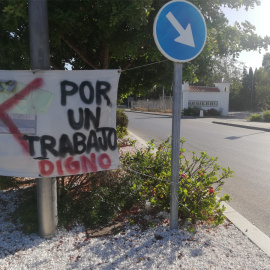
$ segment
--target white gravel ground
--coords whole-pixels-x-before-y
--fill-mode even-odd
[[[104,270],[115,269],[219,269],[266,269],[270,270],[270,258],[266,255],[235,227],[229,221],[218,227],[211,227],[204,225],[198,226],[196,234],[191,234],[184,230],[170,231],[167,224],[143,231],[135,226],[131,227],[127,224],[124,231],[116,235],[111,236],[87,239],[85,229],[78,225],[70,231],[61,228],[55,237],[47,241],[34,234],[26,235],[21,232],[19,225],[14,225],[10,220],[10,214],[15,208],[18,201],[17,195],[19,191],[0,191],[0,269],[14,270],[27,269],[86,269],[100,269]]]

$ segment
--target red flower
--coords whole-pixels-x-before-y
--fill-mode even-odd
[[[169,219],[165,219],[164,222],[166,224],[170,223],[169,222]]]
[[[180,175],[184,178],[186,178],[188,177],[184,174],[182,174]]]
[[[210,188],[209,191],[210,194],[214,194],[214,189],[212,188]]]

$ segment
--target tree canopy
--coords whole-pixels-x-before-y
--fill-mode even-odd
[[[269,52],[265,54],[264,54],[262,63],[262,67],[263,67],[268,70],[270,70],[270,53]]]
[[[263,57],[262,65],[259,69],[255,69],[255,72],[250,66],[249,71],[245,66],[243,69],[242,75],[237,77],[241,78],[241,83],[238,88],[234,88],[234,85],[232,85],[230,96],[230,108],[233,110],[242,110],[261,111],[270,109],[270,54],[266,53]]]
[[[255,91],[254,103],[253,108],[254,106],[256,110],[270,110],[270,53],[266,53],[263,57],[262,66],[258,70],[256,69],[254,73],[254,93]]]
[[[173,65],[163,57],[156,47],[153,37],[153,23],[158,10],[169,0],[56,0],[58,1],[48,0],[48,6],[50,45],[50,56],[52,69],[64,69],[66,64],[70,65],[72,69],[108,69],[121,68],[123,72],[121,76],[119,88],[120,95],[132,93],[138,94],[149,90],[155,85],[163,85],[169,87],[172,82],[172,75]],[[227,19],[221,9],[222,5],[237,9],[241,7],[248,9],[260,4],[260,0],[189,0],[200,9],[205,18],[208,30],[207,43],[201,54],[194,60],[184,64],[183,79],[192,83],[199,79],[203,81],[213,69],[215,57],[224,57],[228,56],[237,57],[242,50],[259,50],[267,47],[270,43],[269,37],[262,38],[255,33],[255,28],[247,21],[241,24],[237,23],[233,26],[229,25]],[[1,32],[0,41],[1,48],[0,55],[0,69],[30,69],[29,52],[28,13],[27,0],[0,0],[0,8],[1,12],[0,21]],[[149,65],[159,61],[164,61],[158,64]]]

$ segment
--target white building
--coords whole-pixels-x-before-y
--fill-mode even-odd
[[[187,83],[182,85],[182,91],[183,95],[182,100],[182,109],[190,107],[196,107],[205,110],[211,109],[213,108],[220,112],[221,116],[228,116],[229,104],[230,82],[223,80],[214,83],[216,87],[195,86],[191,86]]]

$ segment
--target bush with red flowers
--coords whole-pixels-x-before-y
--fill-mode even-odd
[[[223,211],[226,209],[220,205],[221,201],[230,201],[230,195],[225,195],[218,200],[216,196],[224,183],[224,179],[232,177],[232,172],[229,168],[225,169],[217,165],[217,158],[210,157],[203,151],[197,156],[195,152],[191,152],[192,156],[191,160],[188,160],[185,155],[186,150],[181,148],[180,153],[179,190],[178,188],[179,215],[182,220],[190,219],[194,223],[198,220],[207,220],[213,221],[217,225],[222,223],[224,219]],[[138,150],[133,154],[128,153],[122,157],[122,166],[125,171],[125,176],[128,181],[133,181],[133,191],[137,191],[141,197],[141,201],[149,200],[152,205],[159,206],[169,211],[170,205],[170,188],[171,166],[171,145],[170,138],[160,145],[155,154],[153,151],[155,147],[154,140],[148,143],[147,149],[142,149]],[[183,147],[184,140],[183,138],[180,143]]]

